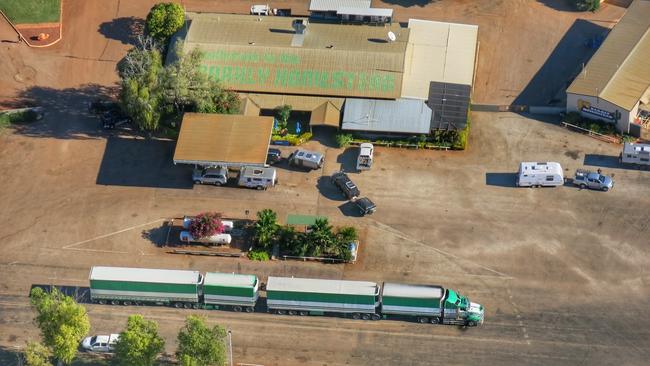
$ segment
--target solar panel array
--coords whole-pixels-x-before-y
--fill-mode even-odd
[[[471,88],[469,85],[456,84],[437,82],[430,82],[429,93],[427,104],[432,109],[431,130],[463,130],[466,126],[467,122]]]

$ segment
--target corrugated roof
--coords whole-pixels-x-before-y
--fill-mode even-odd
[[[291,47],[295,34],[291,21],[301,18],[281,17],[264,17],[223,14],[204,14],[188,13],[192,20],[184,46],[184,53],[198,46],[206,53],[202,67],[212,78],[221,80],[227,87],[244,92],[255,92],[339,96],[354,96],[380,98],[398,98],[401,94],[404,54],[410,30],[395,24],[383,27],[362,25],[354,26],[336,24],[310,23],[307,27],[301,47]],[[386,42],[387,34],[391,29],[397,36],[397,42]]]
[[[371,4],[371,0],[310,0],[309,11],[336,11],[342,7],[370,8]]]
[[[116,267],[108,267],[96,266],[91,268],[90,276],[90,280],[120,281],[129,282],[167,283],[178,284],[199,284],[199,271],[179,270],[155,269],[138,268]]]
[[[241,287],[254,287],[257,281],[257,277],[254,275],[247,275],[231,273],[227,273],[207,272],[205,276],[204,283],[206,285],[220,286]]]
[[[387,8],[369,8],[347,7],[342,7],[337,10],[337,15],[344,15],[369,16],[393,17],[393,9]]]
[[[644,94],[650,85],[650,37],[648,30],[650,26],[650,1],[644,0],[636,0],[630,6],[625,14],[611,32],[583,70],[575,79],[567,90],[567,93],[587,95],[601,98],[627,110],[631,110]]]
[[[295,292],[318,293],[338,294],[361,295],[372,296],[376,294],[378,287],[376,283],[367,281],[330,280],[320,279],[295,278],[283,277],[275,277],[269,276],[266,287],[266,291],[280,291]]]
[[[396,284],[398,283],[383,283],[382,296],[411,298],[418,298],[422,299],[433,298],[438,299],[443,297],[444,293],[444,289],[440,286],[424,285]]]
[[[346,98],[342,126],[342,130],[362,131],[385,132],[407,133],[414,134],[428,134],[430,130],[432,111],[423,100],[413,99],[382,100],[358,99]]]
[[[185,113],[181,127],[174,155],[174,163],[223,165],[232,164],[265,165],[273,124],[273,117],[191,113]]]
[[[430,81],[469,85],[473,84],[477,42],[478,36],[478,26],[413,19],[410,19],[408,25],[410,32],[406,53],[402,92],[401,96],[405,98],[412,98],[427,99]]]

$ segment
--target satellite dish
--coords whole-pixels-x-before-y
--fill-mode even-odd
[[[388,34],[388,39],[392,42],[396,41],[396,35],[391,31],[389,31]]]

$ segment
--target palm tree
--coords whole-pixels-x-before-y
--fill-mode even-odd
[[[330,252],[332,245],[335,241],[332,231],[332,226],[330,226],[327,218],[319,218],[315,220],[314,224],[309,226],[309,231],[304,239],[308,245],[310,255],[317,257]]]
[[[257,215],[258,220],[255,224],[255,232],[254,237],[257,244],[260,248],[268,250],[273,246],[278,230],[277,215],[272,209],[265,209],[258,212]]]

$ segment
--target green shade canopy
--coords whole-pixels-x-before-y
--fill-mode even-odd
[[[327,217],[325,216],[300,215],[297,214],[291,214],[287,215],[287,225],[300,225],[309,226],[314,224],[317,219],[327,219]]]

